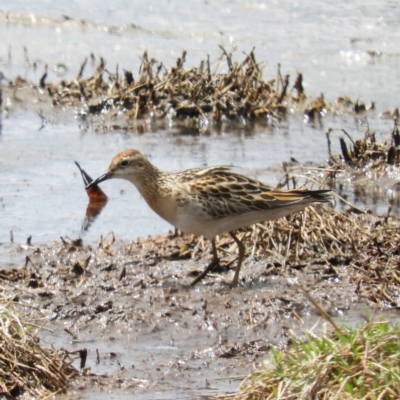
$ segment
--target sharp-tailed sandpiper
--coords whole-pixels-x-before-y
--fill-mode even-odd
[[[111,161],[108,171],[88,185],[86,188],[112,178],[126,179],[135,185],[149,206],[160,216],[182,232],[202,235],[212,242],[213,259],[207,267],[190,285],[194,285],[219,263],[215,240],[217,235],[229,233],[237,244],[239,249],[238,261],[232,284],[237,285],[239,281],[239,274],[245,253],[245,245],[235,236],[234,230],[264,221],[273,220],[301,210],[310,205],[320,203],[326,203],[331,201],[331,190],[318,190],[298,189],[288,190],[274,189],[259,181],[233,172],[226,166],[221,166],[194,168],[176,172],[162,172],[137,150],[126,150],[116,155]]]

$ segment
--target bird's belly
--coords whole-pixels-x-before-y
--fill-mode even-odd
[[[304,205],[295,204],[290,207],[274,210],[259,211],[242,214],[235,214],[222,218],[213,218],[208,215],[186,215],[182,218],[177,219],[175,226],[185,233],[190,233],[198,235],[202,235],[209,239],[211,239],[218,235],[220,235],[264,221],[274,220],[300,210],[304,208]]]
[[[201,235],[211,240],[218,235],[224,234],[237,229],[254,223],[251,219],[249,224],[249,216],[238,215],[234,215],[223,218],[216,218],[198,210],[194,213],[192,209],[191,213],[177,213],[175,221],[170,221],[176,228],[185,233]]]
[[[210,221],[206,221],[193,218],[194,219],[183,219],[185,220],[180,219],[175,225],[179,230],[185,233],[198,235],[200,236],[202,235],[209,239],[213,239],[216,235],[214,232],[214,224]]]
[[[173,217],[168,221],[171,223],[178,229],[183,232],[189,234],[202,235],[209,239],[213,239],[216,235],[215,232],[216,222],[214,218],[205,212],[199,207],[197,207],[192,204],[192,205],[181,207],[177,207],[175,213],[168,215]]]
[[[220,218],[214,217],[206,212],[202,204],[194,202],[185,202],[179,203],[175,201],[164,201],[163,203],[159,203],[156,207],[152,207],[159,215],[181,231],[190,234],[203,235],[208,239],[212,239],[216,236],[263,221],[274,220],[304,208],[307,204],[297,203],[278,208],[271,208],[266,210],[256,211],[240,214],[231,214]]]

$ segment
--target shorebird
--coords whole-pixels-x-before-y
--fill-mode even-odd
[[[232,172],[229,166],[200,167],[176,172],[163,172],[156,167],[142,154],[136,150],[126,150],[113,157],[107,172],[86,186],[86,189],[103,181],[117,178],[127,180],[134,184],[149,206],[161,217],[183,232],[203,236],[211,241],[213,257],[211,262],[206,268],[191,284],[193,286],[219,263],[215,239],[217,235],[229,233],[239,248],[238,260],[233,279],[232,284],[237,285],[239,281],[239,274],[245,253],[245,245],[235,236],[235,230],[260,222],[273,220],[301,210],[310,205],[320,203],[327,203],[331,201],[331,191],[300,189],[287,190],[273,189],[260,181]]]

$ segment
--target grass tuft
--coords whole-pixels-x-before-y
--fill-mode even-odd
[[[65,393],[70,378],[80,374],[75,368],[64,362],[62,355],[51,349],[47,349],[41,346],[37,334],[44,324],[37,325],[38,321],[31,318],[27,314],[23,315],[21,311],[21,307],[11,299],[0,294],[0,398],[11,398],[44,398],[59,393]]]
[[[271,399],[375,399],[389,400],[400,397],[400,327],[392,326],[386,321],[372,322],[356,328],[343,327],[328,334],[319,337],[308,331],[305,335],[305,340],[295,339],[293,345],[288,349],[282,352],[272,351],[270,359],[261,370],[255,372],[246,378],[241,384],[236,394],[219,398],[240,400]]]

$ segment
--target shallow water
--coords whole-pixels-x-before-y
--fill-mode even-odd
[[[75,238],[81,235],[81,228],[88,200],[79,171],[73,161],[77,161],[94,178],[105,172],[112,156],[123,149],[136,148],[148,156],[153,163],[163,170],[177,170],[190,167],[220,164],[238,167],[240,172],[253,176],[275,186],[284,175],[280,163],[293,157],[303,163],[312,161],[323,164],[329,155],[324,130],[318,130],[294,117],[280,127],[248,136],[241,130],[209,136],[181,136],[174,129],[151,131],[141,135],[122,132],[98,133],[91,131],[80,131],[76,124],[50,124],[43,130],[38,130],[40,123],[38,117],[26,115],[22,118],[14,117],[4,120],[0,144],[1,225],[0,242],[9,242],[9,231],[13,230],[14,240],[19,243],[24,242],[31,234],[35,243],[56,240],[61,236]],[[88,231],[82,234],[85,242],[94,243],[102,236],[112,230],[118,239],[132,240],[137,237],[164,233],[173,228],[152,212],[131,183],[124,181],[115,180],[102,183],[102,188],[109,197],[109,202]],[[339,152],[339,140],[333,136],[333,152]],[[361,128],[352,130],[353,135],[363,135]],[[386,210],[386,200],[382,200],[382,208]]]

